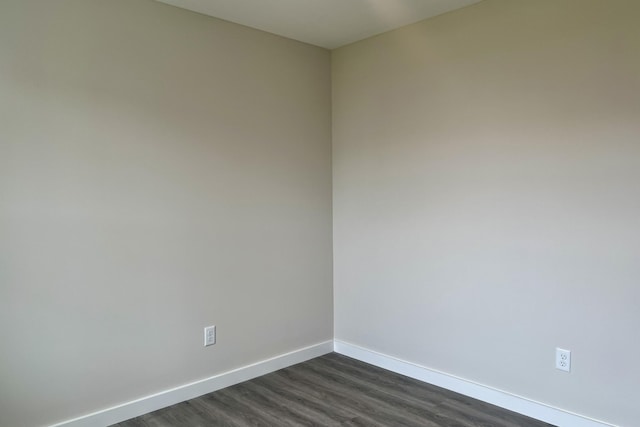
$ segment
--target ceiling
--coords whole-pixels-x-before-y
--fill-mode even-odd
[[[390,30],[475,3],[481,0],[157,0],[165,3],[279,35],[326,48],[332,49]]]

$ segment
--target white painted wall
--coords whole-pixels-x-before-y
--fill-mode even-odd
[[[336,339],[584,415],[627,426],[637,425],[640,415],[638,404],[640,299],[640,54],[640,2],[629,0],[487,0],[475,5],[333,51],[334,282]],[[554,369],[555,346],[573,350],[573,372],[569,374]]]
[[[331,238],[330,55],[328,51],[147,0],[1,0],[0,5],[0,425],[18,427],[50,424],[223,372],[332,338]],[[217,324],[218,342],[214,347],[203,348],[203,326]]]

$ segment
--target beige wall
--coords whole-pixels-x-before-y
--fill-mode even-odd
[[[331,238],[330,55],[328,51],[147,0],[1,0],[0,5],[0,425],[16,427],[49,424],[143,396],[332,338]],[[217,324],[218,344],[204,349],[202,327]]]
[[[331,242],[330,59],[327,51],[146,0],[2,0],[0,10],[0,425],[33,426],[53,423],[332,338]],[[634,0],[487,0],[477,5],[339,49],[333,54],[334,209],[336,338],[579,413],[623,425],[635,425],[640,352],[637,336],[640,268],[640,146],[640,57],[634,40],[640,39],[640,4]],[[555,346],[573,349],[573,373],[567,374],[552,369]],[[218,345],[202,348],[202,326],[218,324]]]
[[[487,0],[476,5],[333,51],[334,278],[336,338],[561,408],[626,426],[637,425],[640,343],[638,339],[640,288],[640,30],[640,2],[633,0]],[[554,347],[573,349],[573,371],[570,375],[554,369]]]

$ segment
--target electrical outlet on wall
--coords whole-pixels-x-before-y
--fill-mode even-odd
[[[209,326],[204,328],[204,346],[210,346],[215,344],[216,342],[216,327],[214,324],[213,326]]]
[[[557,369],[565,371],[570,373],[571,367],[571,350],[565,350],[560,348],[556,348],[556,361],[555,365]]]

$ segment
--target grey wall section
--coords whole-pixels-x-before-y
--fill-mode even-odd
[[[334,279],[336,338],[572,411],[623,425],[637,425],[640,414],[638,407],[640,298],[640,92],[640,2],[629,0],[487,0],[476,5],[338,49],[333,54]],[[554,348],[558,346],[573,350],[573,373],[554,370]]]
[[[332,338],[330,52],[321,49],[147,0],[39,0],[2,0],[0,8],[0,426],[33,426],[53,423],[205,377]],[[203,326],[217,324],[219,340],[215,347],[203,348]]]

